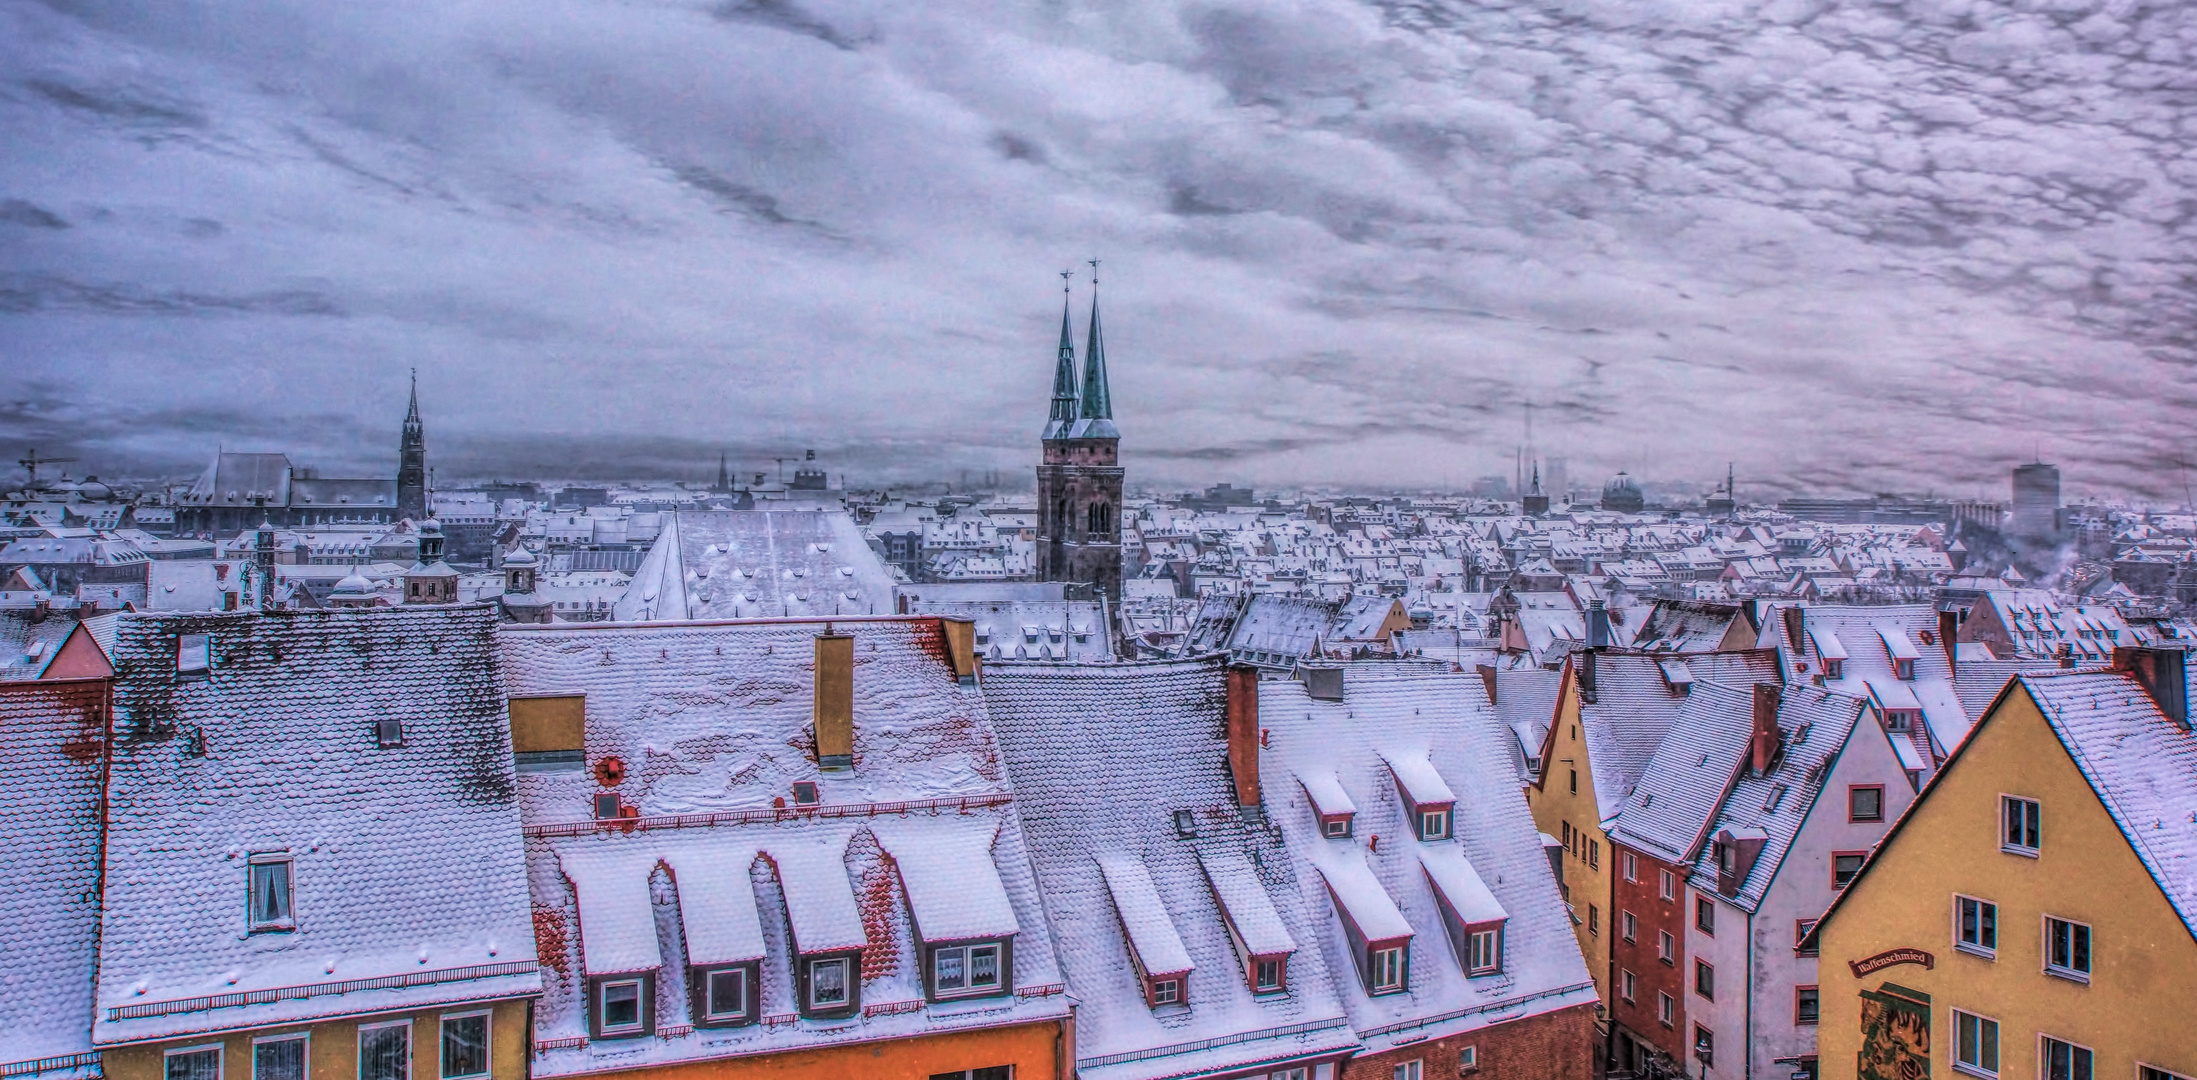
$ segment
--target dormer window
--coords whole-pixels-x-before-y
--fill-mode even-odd
[[[1252,988],[1254,993],[1269,993],[1278,992],[1284,989],[1283,976],[1284,961],[1280,959],[1263,959],[1255,962]]]
[[[603,979],[596,982],[594,1021],[594,1036],[598,1038],[614,1038],[644,1035],[649,1031],[652,1011],[649,1007],[651,995],[646,992],[652,980],[646,976],[624,978]]]
[[[210,669],[210,639],[208,635],[198,634],[188,634],[178,637],[177,672],[181,678],[201,678],[206,676]]]
[[[1347,838],[1353,835],[1355,807],[1332,772],[1301,775],[1300,780],[1319,826],[1320,834],[1328,838]]]
[[[1451,809],[1445,807],[1440,809],[1431,809],[1423,810],[1418,814],[1419,826],[1419,838],[1423,841],[1435,841],[1449,839],[1451,831]]]
[[[1174,1004],[1182,1000],[1182,980],[1178,978],[1150,979],[1149,990],[1150,1003],[1154,1006]]]
[[[1886,714],[1886,727],[1889,732],[1896,733],[1910,733],[1913,729],[1913,713],[1906,710],[1888,710]]]
[[[1898,658],[1894,660],[1894,676],[1901,680],[1911,680],[1915,679],[1914,670],[1914,660],[1910,658]]]
[[[942,946],[931,949],[932,990],[935,999],[996,994],[1003,989],[1003,948],[1000,942],[979,944]]]
[[[846,1008],[850,1003],[851,957],[835,957],[827,959],[813,959],[807,964],[806,997],[808,1010],[812,1012],[829,1012]]]
[[[292,903],[292,859],[286,852],[252,856],[249,863],[250,889],[249,927],[253,932],[295,930]]]
[[[1323,818],[1322,825],[1323,835],[1332,838],[1346,838],[1350,836],[1352,831],[1352,823],[1350,815],[1342,815],[1331,818]]]
[[[1826,679],[1834,680],[1843,678],[1843,669],[1844,659],[1835,659],[1825,658],[1823,662],[1823,674]]]

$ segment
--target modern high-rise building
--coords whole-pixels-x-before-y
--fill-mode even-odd
[[[1111,601],[1119,600],[1121,576],[1121,514],[1125,472],[1118,460],[1119,431],[1112,422],[1095,279],[1082,376],[1077,375],[1069,309],[1065,296],[1050,414],[1042,436],[1043,458],[1037,469],[1039,504],[1037,567],[1040,581],[1093,585]]]
[[[2060,472],[2056,465],[2038,462],[2019,466],[2012,471],[2012,534],[2016,539],[2057,541],[2060,535],[2059,512],[2061,503]]]

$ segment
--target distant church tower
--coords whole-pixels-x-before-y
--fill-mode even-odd
[[[413,374],[409,411],[403,423],[396,497],[397,517],[421,523],[429,517],[424,432],[417,399],[416,368]]]
[[[1077,377],[1064,273],[1064,307],[1050,415],[1042,436],[1043,462],[1037,468],[1039,511],[1037,554],[1039,580],[1093,585],[1111,602],[1119,602],[1122,563],[1121,518],[1125,470],[1118,465],[1119,432],[1112,421],[1097,294],[1097,261],[1093,259],[1094,291],[1082,378]]]

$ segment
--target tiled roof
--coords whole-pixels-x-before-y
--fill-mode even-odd
[[[1690,696],[1673,691],[1659,663],[1662,658],[1652,654],[1606,651],[1595,656],[1595,702],[1581,702],[1582,737],[1587,741],[1599,811],[1605,821],[1615,818]],[[1775,652],[1769,649],[1688,655],[1687,666],[1696,682],[1717,681],[1732,685],[1782,682]],[[1583,661],[1573,658],[1574,669]]]
[[[1705,829],[1745,760],[1753,727],[1753,687],[1734,687],[1712,682],[1697,682],[1666,736],[1640,776],[1610,832],[1613,840],[1641,849],[1668,862],[1685,862],[1694,857]]]
[[[353,611],[123,616],[114,628],[115,728],[95,1041],[104,1044],[447,1002],[529,994],[537,988],[505,711],[494,651],[496,613],[485,604]],[[245,934],[249,857],[284,852],[293,863],[295,930]],[[327,993],[221,1008],[185,1008],[191,999],[291,987],[486,969],[478,978],[441,978],[406,989]],[[178,677],[178,636],[207,634],[213,666],[204,678]],[[381,746],[376,722],[401,722],[402,745]]]
[[[0,834],[6,838],[7,887],[0,891],[0,1066],[88,1052],[94,1007],[91,976],[96,959],[98,911],[87,899],[99,884],[101,779],[107,690],[104,681],[15,682],[0,688],[0,783],[10,795],[0,807]]]
[[[615,610],[619,621],[883,615],[894,610],[892,575],[867,544],[858,525],[843,511],[797,510],[728,510],[667,513],[660,533]]]
[[[1749,874],[1730,901],[1750,912],[1757,908],[1819,794],[1835,760],[1864,717],[1864,702],[1852,696],[1803,684],[1788,685],[1781,695],[1778,723],[1785,736],[1782,757],[1767,775],[1744,768],[1705,834],[1713,839],[1721,830],[1761,829],[1766,841]],[[1710,893],[1718,892],[1717,870],[1712,860],[1697,861],[1691,883],[1696,889]],[[1873,724],[1861,730],[1863,737],[1884,737]]]

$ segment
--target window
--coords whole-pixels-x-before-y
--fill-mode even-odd
[[[1713,967],[1707,962],[1697,959],[1694,966],[1694,988],[1696,993],[1705,999],[1714,1000],[1715,978]]]
[[[359,1080],[408,1080],[411,1059],[410,1040],[411,1025],[408,1020],[382,1024],[363,1025],[358,1029],[359,1045]]]
[[[1180,979],[1170,979],[1156,980],[1153,984],[1152,1000],[1156,1004],[1171,1004],[1180,1000]]]
[[[849,961],[846,957],[809,961],[809,1005],[813,1010],[843,1006],[849,1004]]]
[[[1953,1067],[1957,1071],[1988,1078],[1997,1077],[1999,1069],[1999,1026],[1996,1021],[1956,1010],[1953,1014],[1955,1042]]]
[[[2035,800],[2013,796],[2002,796],[2003,851],[2033,856],[2037,854],[2041,845],[2041,804]]]
[[[1997,943],[1997,912],[1995,903],[1970,897],[1956,896],[1956,950],[1995,959]]]
[[[1658,931],[1657,951],[1659,960],[1668,965],[1675,963],[1675,938],[1667,931]]]
[[[2090,1049],[2047,1036],[2042,1036],[2042,1051],[2044,1080],[2093,1080],[2093,1055]]]
[[[594,814],[597,819],[614,819],[620,816],[621,806],[619,796],[613,793],[600,793],[594,796]]]
[[[308,1037],[305,1033],[295,1033],[254,1039],[253,1051],[253,1080],[306,1080]]]
[[[1835,680],[1843,678],[1843,659],[1833,658],[1827,658],[1823,660],[1824,674],[1827,679]]]
[[[1904,734],[1912,731],[1914,715],[1910,710],[1887,710],[1885,714],[1885,725],[1888,732],[1898,734]]]
[[[1858,873],[1867,856],[1867,852],[1834,852],[1832,859],[1832,888],[1841,890],[1847,886]]]
[[[2050,974],[2087,982],[2091,971],[2091,930],[2089,926],[2046,916],[2046,970]]]
[[[1910,658],[1894,658],[1895,679],[1904,680],[1912,680],[1914,676],[1914,660]]]
[[[1253,988],[1255,993],[1272,992],[1283,989],[1282,964],[1279,960],[1257,960],[1254,964]]]
[[[1403,947],[1388,947],[1371,951],[1371,982],[1375,993],[1403,989]]]
[[[251,931],[295,929],[292,911],[292,862],[287,854],[252,855],[249,864],[250,889],[249,922]]]
[[[1694,1027],[1695,1035],[1692,1053],[1706,1066],[1713,1066],[1714,1058],[1714,1039],[1713,1032],[1697,1023]]]
[[[1479,1067],[1477,1059],[1476,1045],[1468,1045],[1461,1048],[1459,1052],[1459,1070],[1460,1074],[1476,1071]]]
[[[1323,829],[1326,836],[1332,838],[1342,838],[1350,836],[1351,826],[1350,819],[1339,817],[1324,821]]]
[[[401,747],[404,743],[401,720],[394,718],[381,718],[376,721],[376,737],[378,746],[384,748]]]
[[[1491,929],[1470,933],[1468,940],[1468,975],[1490,974],[1500,970],[1501,964],[1499,930]]]
[[[1805,985],[1795,987],[1795,999],[1794,1022],[1798,1026],[1818,1025],[1820,1012],[1820,998],[1818,986]]]
[[[1819,951],[1815,948],[1802,949],[1801,945],[1816,925],[1817,919],[1798,919],[1795,924],[1795,947],[1796,955],[1803,956],[1815,956]]]
[[[1449,836],[1450,829],[1451,811],[1444,809],[1423,811],[1419,814],[1420,838],[1424,841],[1433,841],[1445,839]]]
[[[1578,773],[1576,767],[1569,768],[1569,793],[1576,795],[1578,792]]]
[[[221,1080],[222,1070],[222,1047],[218,1044],[166,1051],[164,1062],[164,1080]]]
[[[814,805],[820,802],[819,786],[816,781],[795,781],[792,786],[794,801],[796,805]]]
[[[1587,843],[1587,861],[1590,868],[1599,869],[1599,841],[1590,838]]]
[[[712,1021],[739,1019],[747,1014],[748,973],[744,968],[710,971],[706,977],[704,1019]]]
[[[643,982],[639,980],[604,981],[599,987],[598,1018],[598,1032],[604,1036],[640,1032],[643,1026],[642,997]]]
[[[208,635],[198,634],[179,635],[177,657],[177,673],[184,677],[205,677],[210,669],[210,640]]]
[[[1659,896],[1665,900],[1672,900],[1676,898],[1676,879],[1672,871],[1666,869],[1659,872]]]
[[[490,1073],[490,1040],[489,1036],[490,1014],[484,1011],[445,1016],[441,1018],[441,1075],[447,1080],[454,1078],[484,1076]]]
[[[1309,1072],[1308,1068],[1300,1066],[1276,1071],[1267,1075],[1266,1080],[1308,1080]]]
[[[2194,1080],[2188,1077],[2149,1065],[2138,1064],[2138,1080]]]
[[[1414,1059],[1413,1060],[1396,1064],[1392,1069],[1392,1080],[1423,1080],[1423,1059]]]
[[[1637,917],[1631,912],[1625,910],[1621,915],[1621,937],[1627,942],[1636,942],[1637,930]]]
[[[1882,785],[1856,785],[1848,787],[1849,822],[1878,822],[1883,820],[1883,801],[1884,789]]]
[[[1178,837],[1183,839],[1194,838],[1198,835],[1193,811],[1186,809],[1178,809],[1173,812],[1173,824]]]
[[[1666,1027],[1673,1026],[1675,1013],[1675,1000],[1667,993],[1659,991],[1657,995],[1658,999],[1658,1021]]]
[[[1715,909],[1713,901],[1705,897],[1696,897],[1695,923],[1698,930],[1707,935],[1714,936],[1715,928]]]
[[[1013,1065],[999,1065],[930,1075],[929,1080],[1013,1080]],[[1277,1072],[1276,1077],[1284,1076]]]
[[[941,997],[998,991],[1001,986],[1000,947],[996,942],[978,945],[940,947],[933,950],[933,979],[934,993]]]
[[[1620,988],[1621,997],[1629,1003],[1636,1001],[1637,987],[1637,976],[1629,970],[1621,971]]]
[[[1599,936],[1599,908],[1591,902],[1588,906],[1588,929],[1591,936]]]

